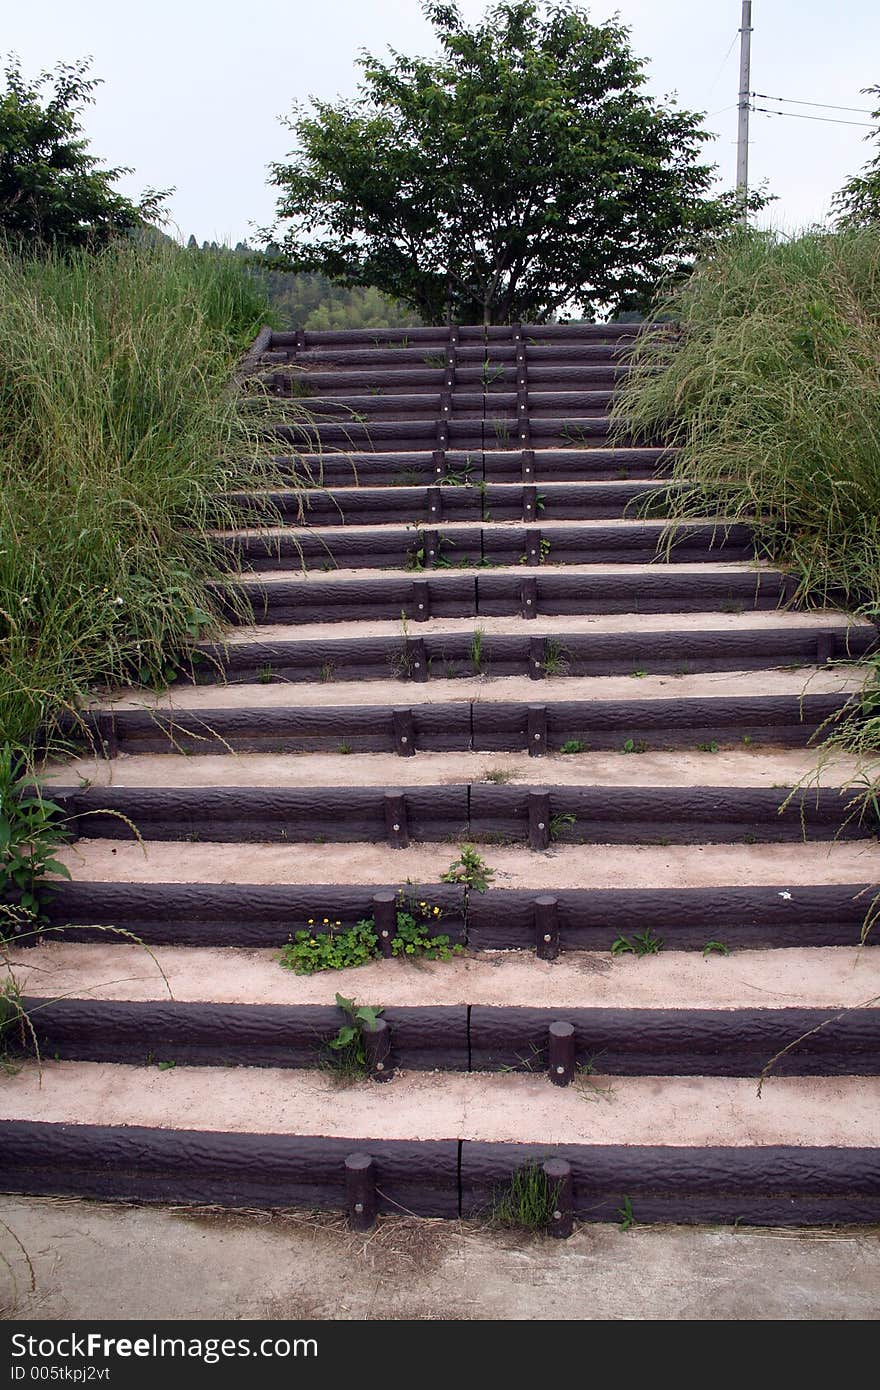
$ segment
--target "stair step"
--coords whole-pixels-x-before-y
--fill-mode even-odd
[[[614,1078],[611,1102],[586,1098],[582,1087],[550,1088],[545,1078],[531,1075],[402,1075],[387,1086],[352,1086],[343,1095],[321,1074],[274,1069],[180,1067],[162,1072],[121,1065],[44,1062],[42,1075],[30,1064],[7,1081],[8,1118],[0,1123],[6,1190],[153,1200],[315,1207],[345,1205],[345,1156],[354,1149],[371,1153],[376,1164],[381,1207],[449,1217],[485,1212],[515,1169],[554,1152],[573,1164],[575,1214],[587,1220],[612,1220],[627,1196],[638,1221],[711,1220],[793,1223],[876,1220],[879,1211],[880,1082],[875,1078],[778,1077],[758,1100],[753,1078]],[[658,1145],[658,1085],[662,1085],[664,1114],[674,1117]]]
[[[465,478],[469,472],[475,483],[481,479],[494,483],[574,481],[633,478],[651,478],[669,468],[674,453],[659,447],[571,449],[533,449],[525,459],[521,451],[446,450],[441,453],[427,448],[415,451],[379,452],[300,453],[295,456],[278,456],[274,461],[279,468],[304,484],[318,482],[328,486],[367,484],[399,486],[402,481],[436,483],[449,476]]]

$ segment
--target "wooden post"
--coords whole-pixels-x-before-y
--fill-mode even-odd
[[[428,516],[430,521],[435,524],[441,520],[443,516],[443,509],[442,490],[440,486],[434,485],[427,488],[427,500]]]
[[[556,1197],[548,1234],[556,1238],[568,1238],[573,1232],[574,1204],[573,1182],[571,1166],[568,1161],[561,1159],[547,1159],[542,1166],[551,1193]]]
[[[390,848],[406,848],[409,844],[405,796],[403,792],[398,790],[389,790],[384,792],[384,805],[387,837]]]
[[[392,720],[395,751],[401,756],[405,757],[414,756],[416,751],[416,736],[412,708],[399,708],[392,711]]]
[[[526,619],[537,617],[538,596],[537,579],[531,578],[523,580],[520,586],[520,598],[521,616]]]
[[[392,942],[397,930],[397,895],[391,890],[378,890],[372,897],[373,916],[380,949],[383,957],[390,958],[392,954]]]
[[[418,580],[413,582],[412,589],[411,614],[414,621],[421,622],[429,621],[431,615],[430,604],[430,586],[426,580]]]
[[[527,741],[528,753],[530,757],[539,757],[545,755],[547,743],[547,706],[529,706],[527,713]]]
[[[519,442],[521,449],[531,449],[531,444],[529,414],[528,390],[519,386],[517,393],[517,430]]]
[[[420,638],[406,638],[405,643],[405,662],[408,678],[414,681],[426,681],[428,677],[428,668],[424,641]]]
[[[353,1152],[345,1158],[345,1173],[347,1204],[349,1220],[352,1229],[359,1232],[370,1231],[376,1223],[377,1207],[375,1163],[371,1156],[362,1152]]]
[[[532,566],[540,565],[541,561],[541,533],[539,529],[527,531],[526,542],[526,564]]]
[[[522,503],[522,508],[523,520],[528,523],[536,520],[538,515],[537,508],[537,489],[536,485],[532,484],[523,486]]]
[[[550,792],[542,789],[528,789],[528,835],[530,848],[535,851],[544,851],[550,846]]]
[[[432,452],[432,457],[433,469],[435,477],[441,477],[445,476],[446,470],[445,451],[438,449]]]
[[[103,756],[109,759],[115,758],[118,754],[119,749],[117,728],[115,715],[113,711],[103,711],[95,713],[93,717],[94,722],[93,726],[97,742],[100,746],[97,751],[102,752]]]
[[[548,1060],[550,1079],[556,1086],[568,1086],[573,1079],[575,1068],[575,1029],[570,1023],[553,1021],[549,1026],[548,1035]]]
[[[522,477],[524,483],[529,483],[533,481],[535,477],[535,453],[533,449],[524,449],[522,452]]]
[[[817,637],[817,664],[825,664],[833,659],[835,648],[835,638],[833,633],[829,632],[820,632]]]
[[[558,958],[560,951],[560,945],[558,919],[558,898],[549,894],[544,894],[534,898],[533,909],[536,946],[536,954],[539,959],[551,961]]]
[[[545,675],[544,667],[546,652],[546,639],[541,637],[530,639],[529,644],[529,677],[535,680],[543,679]]]
[[[439,536],[437,531],[433,529],[426,529],[421,532],[421,538],[424,549],[424,564],[426,568],[430,568],[434,566],[440,554],[439,543]]]
[[[370,1078],[381,1083],[393,1079],[394,1069],[391,1054],[391,1028],[385,1019],[377,1018],[374,1026],[363,1025],[361,1031]]]

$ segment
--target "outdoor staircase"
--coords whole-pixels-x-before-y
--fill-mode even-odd
[[[793,581],[756,557],[749,529],[707,517],[666,529],[670,452],[610,440],[608,410],[638,327],[610,324],[260,334],[248,365],[280,405],[266,442],[291,482],[271,495],[279,524],[222,536],[244,573],[217,587],[233,623],[243,589],[254,620],[198,647],[193,679],[160,694],[125,692],[84,714],[102,754],[49,770],[51,788],[80,832],[49,908],[54,930],[39,947],[12,953],[42,1051],[0,1087],[3,1187],[10,1191],[256,1206],[345,1206],[446,1216],[484,1213],[518,1167],[556,1159],[561,1233],[577,1219],[802,1224],[880,1220],[880,956],[859,940],[880,876],[875,823],[845,813],[856,765],[840,756],[815,779],[815,736],[862,684],[855,660],[877,646],[874,626],[840,612],[792,610]],[[372,918],[389,930],[399,889],[442,913],[437,927],[467,951],[444,963],[382,959],[353,971],[298,977],[278,965],[278,951],[295,931]],[[319,1066],[323,1045],[341,1027],[335,992],[384,1009],[372,1080],[340,1089]],[[484,893],[440,880],[463,843],[474,844],[495,874]],[[642,957],[610,953],[620,937],[664,946]]]

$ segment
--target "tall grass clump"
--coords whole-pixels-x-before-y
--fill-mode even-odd
[[[613,410],[617,429],[640,440],[659,439],[677,448],[671,506],[674,516],[712,513],[754,524],[761,552],[788,567],[799,582],[799,600],[814,604],[845,602],[871,614],[880,610],[880,227],[838,232],[813,231],[791,238],[772,232],[741,230],[707,252],[685,282],[671,289],[657,306],[653,324],[635,352],[634,368]],[[680,326],[678,335],[669,331],[670,318]]]
[[[127,241],[98,252],[26,260],[0,247],[0,741],[27,753],[38,728],[51,731],[65,711],[73,711],[98,685],[168,679],[193,638],[215,626],[217,607],[207,582],[221,571],[222,559],[211,529],[241,523],[232,492],[265,484],[271,466],[263,461],[255,413],[244,414],[229,381],[236,358],[266,318],[266,303],[258,286],[232,255]]]

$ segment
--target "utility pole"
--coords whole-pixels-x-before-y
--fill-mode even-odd
[[[752,0],[743,0],[742,6],[739,92],[738,111],[737,178],[736,189],[742,205],[740,216],[743,222],[747,221],[749,119],[750,109],[750,56],[752,25]]]

